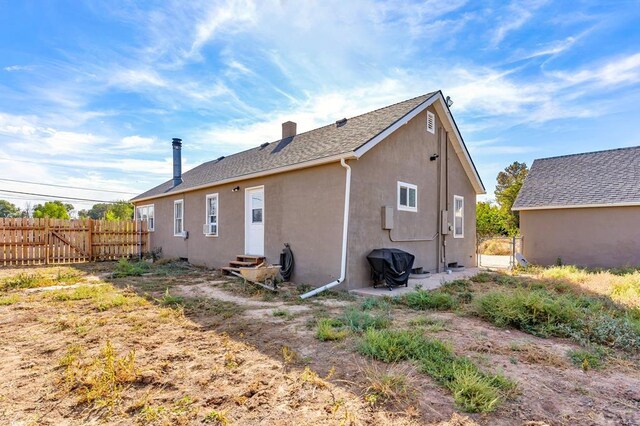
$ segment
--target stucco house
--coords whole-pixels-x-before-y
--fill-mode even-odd
[[[523,254],[528,261],[544,265],[554,264],[559,258],[562,263],[591,267],[640,266],[640,146],[540,159],[535,160],[512,209],[520,212],[520,225],[523,238]]]
[[[189,262],[217,268],[225,266],[239,254],[264,256],[269,263],[277,264],[284,243],[289,243],[296,259],[292,281],[317,286],[338,283],[343,290],[371,286],[367,254],[375,248],[398,248],[416,255],[415,265],[430,271],[441,271],[448,264],[475,266],[475,198],[485,190],[442,93],[437,91],[303,133],[297,133],[293,121],[282,124],[282,138],[245,151],[204,163],[181,174],[181,139],[173,139],[174,178],[134,198],[138,217],[149,220],[151,247],[161,247],[165,256],[186,258]]]

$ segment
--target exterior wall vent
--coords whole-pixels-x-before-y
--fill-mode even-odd
[[[435,134],[435,115],[431,112],[427,111],[427,116],[426,121],[427,131],[433,134]]]

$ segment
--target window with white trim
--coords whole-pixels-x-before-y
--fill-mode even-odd
[[[178,236],[182,237],[184,230],[184,205],[183,200],[174,200],[174,236]]]
[[[427,111],[426,122],[427,129],[430,133],[435,134],[435,115],[431,112]]]
[[[460,196],[454,195],[454,238],[464,238],[464,197]]]
[[[204,234],[208,236],[218,236],[218,221],[219,201],[218,194],[216,193],[214,194],[210,194],[206,196],[206,220],[204,228]]]
[[[410,211],[417,212],[417,186],[415,185],[398,181],[397,190],[397,210]]]
[[[155,222],[154,217],[154,204],[147,205],[141,206],[136,207],[136,220],[146,220],[148,224],[148,231],[154,231],[154,226]]]

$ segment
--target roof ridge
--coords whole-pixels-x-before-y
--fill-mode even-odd
[[[640,146],[633,146],[629,147],[623,147],[603,150],[599,150],[579,153],[562,155],[535,159],[534,161],[541,161],[554,159],[571,157],[587,155],[594,154],[609,152],[620,151],[625,150],[640,149]]]
[[[436,91],[432,92],[429,92],[412,98],[397,102],[393,104],[384,106],[364,113],[347,118],[347,120],[351,120],[369,114],[382,110],[396,106],[403,103],[412,101],[417,99],[423,97],[431,95],[432,96],[438,92]],[[225,155],[221,161],[229,157],[231,157],[251,151],[256,149],[260,149],[261,145],[260,143],[258,146],[250,148],[240,151]],[[298,136],[325,128],[331,126],[335,125],[335,123],[330,123],[325,125],[299,133],[293,136],[294,138]],[[193,168],[194,169],[203,165],[218,161],[217,159],[213,159],[204,162]],[[273,143],[279,142],[283,139],[278,139],[267,142],[270,146]]]

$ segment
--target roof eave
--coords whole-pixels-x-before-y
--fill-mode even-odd
[[[515,206],[510,210],[515,211],[547,210],[573,209],[584,208],[595,208],[618,207],[627,207],[640,206],[640,201],[633,202],[607,203],[586,204],[568,205],[551,205],[539,206],[519,207]]]
[[[455,136],[454,141],[454,146],[459,148],[456,152],[461,158],[463,166],[472,184],[477,195],[485,194],[486,190],[468,151],[453,117],[445,101],[441,91],[438,91],[424,101],[376,136],[355,150],[355,155],[359,158],[374,147],[383,140],[430,106],[438,102],[442,109],[452,131]]]
[[[340,154],[331,156],[290,165],[245,175],[238,176],[218,181],[191,187],[181,190],[169,191],[164,193],[145,197],[131,199],[130,202],[135,203],[146,201],[199,190],[236,182],[293,171],[316,166],[337,162],[343,159],[356,159],[358,158],[352,151]]]

